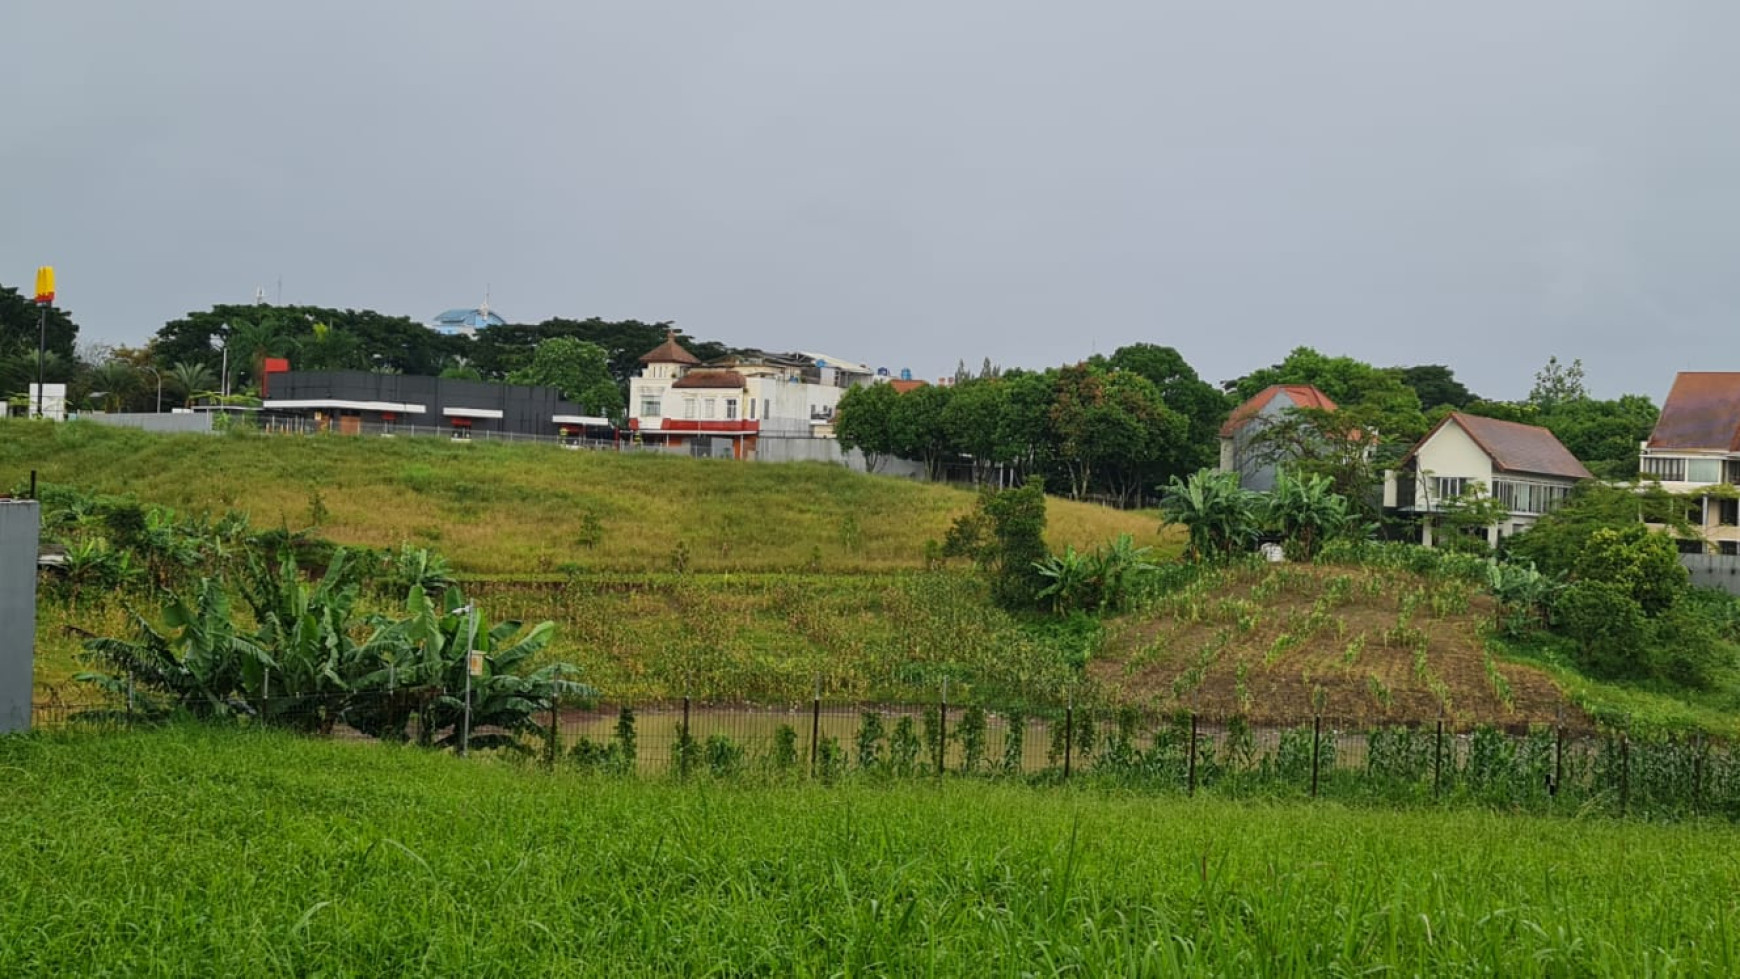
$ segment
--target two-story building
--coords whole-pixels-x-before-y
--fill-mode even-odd
[[[1238,474],[1241,487],[1252,491],[1265,492],[1274,489],[1277,465],[1287,461],[1275,447],[1264,444],[1260,437],[1264,431],[1284,420],[1291,409],[1335,411],[1337,404],[1320,390],[1310,385],[1271,385],[1234,409],[1219,431],[1220,471]]]
[[[763,439],[831,438],[834,412],[846,389],[875,381],[875,372],[863,365],[813,353],[771,354],[752,350],[704,365],[678,342],[673,331],[660,346],[641,357],[642,372],[629,381],[629,428],[641,443],[688,450],[701,455],[727,455],[738,459],[754,458]]]
[[[1455,412],[1447,416],[1408,452],[1396,469],[1385,473],[1384,503],[1386,510],[1418,521],[1422,543],[1431,547],[1443,513],[1465,499],[1492,497],[1507,512],[1506,518],[1485,528],[1486,542],[1495,546],[1501,537],[1518,533],[1564,502],[1577,482],[1592,475],[1549,430],[1542,427]]]
[[[1735,486],[1740,483],[1740,372],[1686,372],[1678,373],[1648,440],[1641,445],[1640,467],[1643,478],[1659,481],[1664,489],[1688,496],[1688,519],[1704,540],[1682,539],[1681,551],[1701,554],[1707,547],[1721,554],[1740,554],[1740,504]]]

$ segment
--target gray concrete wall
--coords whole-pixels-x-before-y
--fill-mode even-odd
[[[843,452],[837,440],[829,438],[801,437],[794,438],[770,436],[764,432],[757,440],[755,459],[762,462],[787,462],[810,461],[843,464],[856,471],[866,472],[866,464],[863,454],[855,449]],[[876,474],[918,479],[924,479],[923,464],[895,458],[885,458],[880,461]]]
[[[1680,560],[1690,573],[1693,586],[1720,588],[1731,594],[1740,595],[1740,556],[1708,554],[1681,554]]]
[[[213,433],[213,413],[201,411],[181,413],[87,413],[79,415],[79,419],[109,426],[141,429],[154,432],[179,433]]]
[[[35,501],[0,500],[0,734],[28,729],[30,724],[35,630],[35,596],[39,535],[39,507]]]

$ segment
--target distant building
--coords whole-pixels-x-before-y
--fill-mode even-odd
[[[1508,514],[1505,520],[1481,530],[1488,543],[1495,546],[1502,537],[1519,533],[1562,504],[1579,481],[1592,478],[1588,470],[1544,427],[1452,412],[1410,450],[1394,471],[1385,472],[1385,507],[1419,522],[1420,542],[1431,547],[1442,513],[1466,495],[1494,498]]]
[[[1640,467],[1643,478],[1659,481],[1665,489],[1692,497],[1688,515],[1704,540],[1685,538],[1679,543],[1683,553],[1703,553],[1707,546],[1722,555],[1740,555],[1740,500],[1735,499],[1735,486],[1740,483],[1740,372],[1679,371],[1648,440],[1641,445]]]
[[[472,336],[479,330],[494,326],[504,326],[507,322],[490,309],[487,301],[478,307],[449,309],[439,314],[430,322],[429,327],[437,333],[450,336],[455,335]]]
[[[834,412],[845,389],[874,382],[877,373],[867,366],[812,352],[774,354],[753,350],[704,365],[677,342],[673,331],[660,346],[641,357],[642,372],[630,380],[629,426],[638,441],[670,448],[686,448],[698,454],[753,458],[762,438],[831,438]]]
[[[611,439],[614,433],[607,418],[585,414],[582,406],[566,401],[555,388],[355,371],[289,372],[271,374],[271,396],[261,402],[264,426],[270,430],[331,432],[341,434],[445,434],[459,441],[479,436],[561,438],[569,441]]]
[[[1282,421],[1290,409],[1315,409],[1335,412],[1337,404],[1320,390],[1310,385],[1271,385],[1233,410],[1219,432],[1221,471],[1238,473],[1242,488],[1265,493],[1274,488],[1277,458],[1275,451],[1262,445],[1257,438],[1265,429]]]

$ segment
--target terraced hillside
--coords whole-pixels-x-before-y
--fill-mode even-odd
[[[1090,676],[1117,699],[1169,709],[1189,707],[1216,717],[1242,714],[1255,724],[1290,724],[1316,713],[1356,723],[1427,721],[1441,716],[1458,726],[1485,723],[1513,726],[1556,723],[1579,728],[1587,722],[1544,671],[1496,659],[1485,640],[1494,612],[1492,601],[1471,584],[1387,569],[1286,564],[1241,566],[1207,572],[1185,589],[1165,598],[1152,614],[1127,617],[1113,625],[1102,656],[1089,665]]]
[[[463,572],[508,575],[576,571],[888,571],[921,567],[926,540],[941,539],[954,517],[972,507],[973,495],[964,489],[863,475],[825,464],[756,464],[643,454],[567,451],[548,444],[455,443],[434,438],[368,439],[350,436],[160,435],[79,423],[57,425],[0,419],[0,490],[18,485],[35,469],[42,479],[106,493],[133,493],[142,500],[194,512],[245,511],[257,526],[309,527],[340,543],[390,547],[408,541],[436,547]],[[1052,546],[1090,547],[1129,532],[1145,545],[1160,542],[1157,517],[1053,499],[1047,509]]]

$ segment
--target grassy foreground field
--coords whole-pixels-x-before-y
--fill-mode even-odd
[[[589,779],[405,749],[208,729],[0,738],[0,974],[475,975],[866,974],[1724,976],[1740,970],[1740,833],[1729,825],[1586,822],[1471,812],[1366,812],[1333,807],[1145,799],[952,781],[908,787],[735,786]]]
[[[0,419],[0,480],[9,488],[37,469],[40,479],[104,493],[123,494],[190,512],[244,511],[257,527],[318,525],[319,533],[340,543],[379,547],[411,542],[437,548],[462,571],[484,574],[522,574],[562,570],[670,571],[680,543],[688,571],[881,571],[919,568],[926,540],[941,540],[954,517],[971,509],[975,497],[965,489],[864,475],[826,464],[753,464],[649,454],[569,451],[543,444],[455,443],[435,438],[367,439],[347,436],[165,435],[79,423],[55,425]],[[1053,546],[1093,547],[1128,532],[1144,545],[1160,542],[1157,516],[1053,499],[1048,504],[1048,536]]]

